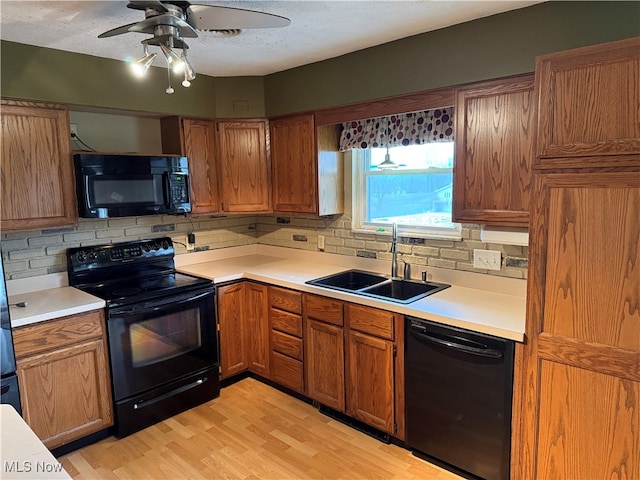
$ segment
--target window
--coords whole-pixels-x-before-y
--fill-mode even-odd
[[[390,224],[397,222],[403,233],[429,237],[461,239],[460,225],[452,222],[452,194],[454,147],[454,142],[435,142],[418,145],[398,146],[388,148],[390,166],[385,161],[387,148],[352,149],[353,171],[353,230],[373,232],[383,230],[387,231]]]

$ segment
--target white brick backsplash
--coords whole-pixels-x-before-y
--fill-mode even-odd
[[[84,231],[80,232],[67,233],[63,234],[63,242],[74,242],[86,240],[90,240],[95,239],[95,231]]]
[[[451,260],[447,260],[434,258],[429,258],[427,264],[429,266],[433,266],[443,268],[451,269],[455,269],[456,267],[456,262]]]
[[[64,255],[60,254],[61,255],[54,256],[42,257],[31,259],[29,262],[29,266],[31,269],[36,268],[48,267],[58,265],[65,265],[66,259]]]
[[[458,260],[468,260],[470,257],[470,252],[465,250],[448,249],[442,248],[440,251],[440,255],[442,258]]]
[[[110,219],[81,219],[78,228],[54,229],[30,232],[14,232],[2,234],[2,251],[5,262],[6,279],[22,278],[64,270],[66,266],[66,252],[67,248],[89,245],[117,243],[143,238],[152,238],[168,236],[182,242],[186,233],[195,232],[197,249],[216,249],[257,243],[313,251],[317,250],[317,235],[325,236],[325,252],[356,257],[358,250],[375,251],[379,260],[390,260],[391,237],[387,234],[361,233],[351,231],[351,215],[346,215],[319,218],[312,215],[220,216],[187,217],[164,215]],[[492,272],[473,268],[470,260],[473,249],[496,249],[512,257],[527,258],[528,247],[488,244],[480,241],[480,226],[463,224],[461,241],[426,239],[417,246],[408,241],[398,244],[398,252],[404,260],[411,264],[422,268],[426,265],[517,278],[527,278],[527,268],[508,267]],[[175,231],[152,233],[153,226],[175,224]],[[307,236],[308,242],[293,241],[293,234]],[[176,243],[176,254],[186,253],[184,248]],[[290,223],[276,223],[279,217],[289,219]],[[255,225],[255,229],[248,229],[251,224]]]
[[[8,256],[9,260],[20,260],[43,256],[47,254],[44,248],[38,248],[36,249],[13,250],[8,252]]]
[[[139,226],[129,227],[124,229],[125,236],[130,237],[146,236],[150,235],[152,231],[150,225],[148,226]]]

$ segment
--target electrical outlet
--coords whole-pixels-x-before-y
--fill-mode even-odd
[[[318,235],[317,240],[318,249],[322,251],[324,251],[325,247],[325,239],[324,235]]]
[[[184,242],[186,246],[186,250],[189,251],[193,251],[195,248],[195,238],[193,238],[194,242],[189,242],[190,238],[189,238],[191,234],[184,237]]]
[[[70,135],[73,137],[77,137],[78,133],[77,124],[73,123],[72,123],[70,125]]]
[[[474,262],[473,264],[474,268],[484,269],[491,270],[501,270],[501,252],[499,251],[486,250],[474,249],[474,255],[473,253]]]

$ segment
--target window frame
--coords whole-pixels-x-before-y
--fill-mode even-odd
[[[419,173],[442,173],[451,171],[453,179],[453,168],[436,168],[393,170],[369,170],[371,163],[371,155],[369,149],[356,149],[351,151],[352,171],[352,231],[358,233],[391,234],[392,228],[391,224],[387,222],[366,222],[366,187],[367,177],[371,176],[395,174],[399,175]],[[421,238],[444,240],[462,240],[462,225],[455,222],[453,228],[424,227],[415,225],[398,223],[398,228],[402,235]],[[453,197],[451,203],[453,208]]]

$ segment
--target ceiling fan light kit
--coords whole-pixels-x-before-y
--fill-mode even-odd
[[[182,38],[198,38],[197,30],[211,32],[234,32],[234,36],[240,33],[243,29],[284,27],[290,24],[290,19],[273,14],[227,7],[191,4],[187,1],[131,0],[126,7],[145,12],[145,20],[121,26],[103,33],[97,38],[105,38],[130,32],[154,35],[142,41],[144,52],[144,57],[130,63],[135,76],[143,77],[155,60],[157,53],[149,53],[148,49],[149,45],[159,47],[166,61],[169,85],[165,91],[168,95],[174,93],[171,83],[171,72],[184,74],[183,87],[189,87],[196,76],[195,70],[187,58],[188,45]],[[182,55],[177,54],[175,49],[182,50]]]

